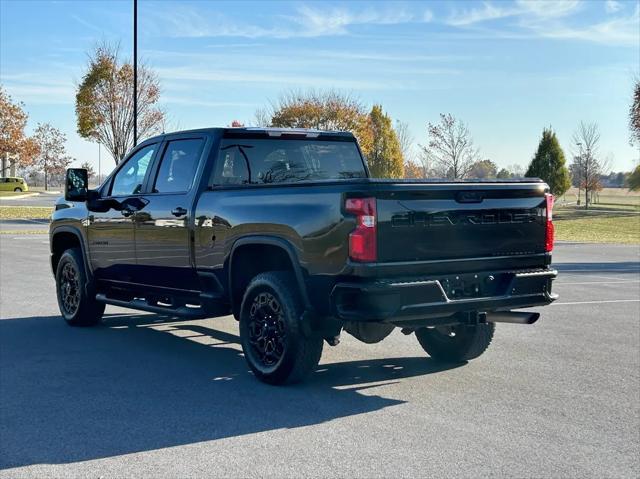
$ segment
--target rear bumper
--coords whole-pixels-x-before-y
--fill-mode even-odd
[[[331,304],[334,316],[346,321],[377,321],[399,323],[423,319],[447,317],[460,312],[476,311],[483,312],[498,311],[537,306],[548,305],[558,297],[551,292],[551,285],[558,272],[554,270],[545,269],[529,271],[508,271],[488,272],[451,276],[440,278],[424,278],[409,280],[380,280],[369,282],[344,282],[336,284],[331,294]]]

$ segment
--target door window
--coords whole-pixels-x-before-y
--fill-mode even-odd
[[[168,143],[162,158],[156,179],[153,191],[155,193],[162,193],[185,192],[189,190],[194,180],[204,141],[201,139],[189,139],[187,140],[175,140]]]
[[[111,196],[123,196],[140,193],[148,167],[155,151],[156,145],[154,144],[143,148],[137,152],[127,160],[126,164],[118,171],[114,178],[111,191]]]

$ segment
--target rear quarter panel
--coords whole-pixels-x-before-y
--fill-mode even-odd
[[[196,206],[194,239],[196,264],[198,268],[222,268],[233,245],[238,239],[253,235],[263,235],[277,237],[288,241],[296,251],[301,266],[310,275],[336,275],[344,268],[348,255],[348,245],[345,241],[353,227],[353,221],[344,218],[341,209],[343,194],[354,187],[346,185],[293,185],[229,188],[220,188],[203,192]]]

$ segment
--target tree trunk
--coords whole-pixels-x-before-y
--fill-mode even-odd
[[[585,209],[588,209],[589,205],[589,197],[590,189],[586,188],[585,189]]]

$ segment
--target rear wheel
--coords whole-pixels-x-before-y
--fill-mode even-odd
[[[56,286],[59,308],[64,319],[70,326],[92,326],[100,323],[106,305],[95,300],[92,283],[88,284],[83,262],[82,251],[78,248],[72,248],[64,252],[59,261],[56,272]]]
[[[482,323],[475,325],[463,325],[445,326],[430,328],[423,328],[416,330],[415,334],[422,348],[434,359],[441,361],[464,361],[474,359],[481,355],[488,347],[492,340],[495,329],[495,323]]]
[[[249,284],[243,298],[240,314],[240,336],[244,355],[251,369],[258,379],[269,384],[288,384],[300,381],[313,371],[318,364],[322,353],[323,341],[321,337],[306,337],[301,326],[301,317],[304,310],[296,282],[291,274],[284,272],[269,272],[257,275]]]
[[[14,192],[22,192],[22,189],[20,187],[16,187],[14,190]]]

